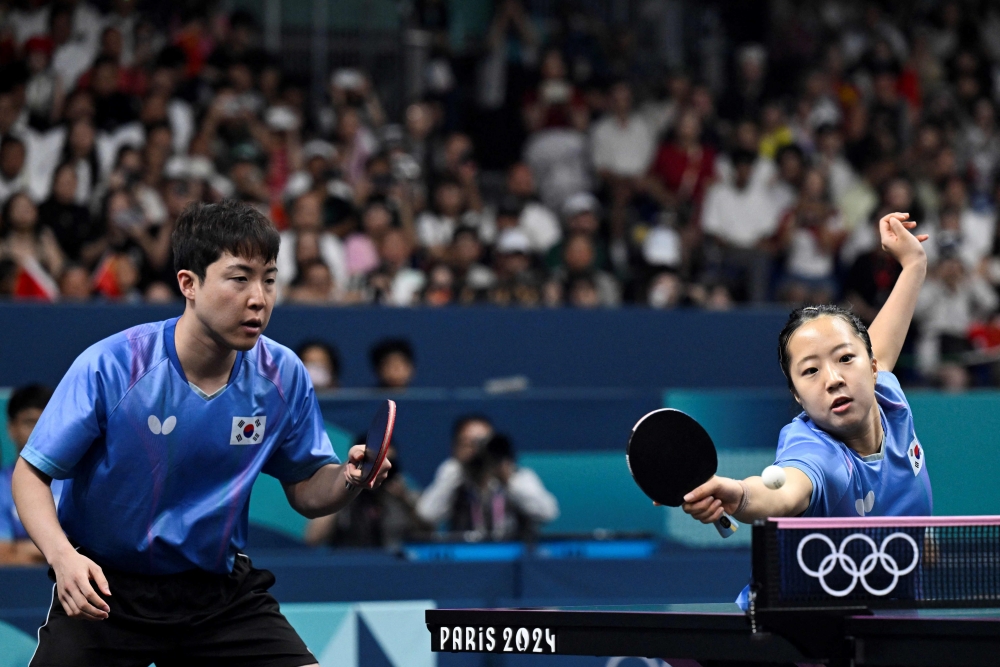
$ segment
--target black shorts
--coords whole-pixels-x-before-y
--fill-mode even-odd
[[[110,597],[101,596],[111,608],[108,619],[96,621],[68,617],[54,593],[46,624],[39,629],[39,643],[29,667],[146,667],[154,662],[159,667],[237,666],[242,667],[300,667],[318,662],[280,611],[278,603],[267,591],[276,581],[270,571],[254,569],[248,557],[238,555],[231,575],[220,575],[197,570],[162,576],[137,575],[102,567],[112,593]]]

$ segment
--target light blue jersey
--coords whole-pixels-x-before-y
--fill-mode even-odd
[[[238,353],[228,385],[210,398],[189,385],[175,353],[175,319],[135,327],[96,343],[78,357],[57,388],[20,456],[54,479],[67,479],[59,509],[60,522],[71,541],[113,568],[148,574],[168,574],[195,568],[227,574],[246,541],[250,490],[262,470],[287,484],[305,480],[326,463],[339,463],[328,439],[309,375],[294,353],[264,336],[247,353]]]
[[[932,493],[923,448],[915,433],[911,410],[896,378],[891,372],[878,372],[875,393],[885,435],[882,453],[864,458],[816,426],[804,412],[780,431],[775,465],[798,468],[809,477],[813,487],[809,507],[803,515],[809,517],[893,516],[918,516],[932,514]]]
[[[9,541],[26,540],[30,538],[21,521],[13,501],[12,492],[12,479],[14,464],[0,470],[0,541]],[[53,480],[51,487],[55,504],[58,508],[63,484],[62,480]]]
[[[900,516],[930,516],[933,506],[932,492],[922,443],[917,439],[910,407],[896,377],[890,372],[881,371],[877,375],[875,394],[885,435],[881,453],[863,458],[853,450],[821,429],[803,412],[780,431],[775,466],[799,468],[812,482],[811,502],[802,516],[811,517]],[[736,601],[743,609],[747,608],[749,587],[745,587]]]

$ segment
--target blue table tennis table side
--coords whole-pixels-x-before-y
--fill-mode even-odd
[[[569,607],[521,609],[428,609],[425,618],[431,637],[432,651],[450,651],[487,652],[478,640],[479,628],[511,629],[527,628],[529,638],[533,629],[551,630],[556,636],[554,653],[566,655],[626,656],[703,661],[738,661],[752,663],[818,663],[907,667],[983,666],[1000,664],[1000,608],[897,610],[879,610],[873,614],[842,617],[843,646],[838,655],[805,655],[800,639],[769,631],[753,635],[747,616],[734,604]],[[548,652],[543,641],[539,647],[529,642],[526,652]],[[495,642],[493,653],[504,653],[502,642]],[[453,642],[456,629],[461,629],[461,642]],[[823,617],[817,617],[817,624],[825,623]],[[517,645],[510,645],[511,652],[517,652]]]

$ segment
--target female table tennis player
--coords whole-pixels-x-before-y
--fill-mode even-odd
[[[738,480],[716,476],[685,496],[684,512],[705,523],[715,522],[724,511],[747,523],[757,518],[785,516],[836,517],[875,515],[899,516],[932,514],[932,495],[922,447],[915,434],[911,410],[892,369],[897,361],[928,266],[922,243],[928,235],[914,235],[909,231],[916,226],[907,213],[891,213],[879,221],[882,248],[899,262],[903,269],[884,307],[868,330],[854,314],[833,305],[795,309],[779,337],[779,360],[793,396],[804,410],[779,435],[775,465],[783,468],[787,481],[778,489],[767,488],[759,476]]]

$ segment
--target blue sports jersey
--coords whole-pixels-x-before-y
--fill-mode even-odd
[[[339,462],[328,439],[309,375],[292,351],[262,336],[252,350],[238,354],[227,386],[208,400],[193,389],[185,377],[173,345],[176,319],[137,326],[99,342],[79,356],[58,386],[20,456],[55,479],[67,479],[59,509],[59,520],[70,540],[113,568],[148,574],[167,574],[196,568],[217,573],[230,573],[236,554],[246,543],[249,500],[253,483],[262,471],[288,484],[304,480],[325,464]]]
[[[0,470],[0,541],[10,541],[30,539],[18,515],[13,501],[11,480],[13,475],[14,465],[10,465]],[[55,504],[58,508],[63,483],[61,480],[53,480],[51,487]]]
[[[813,487],[809,507],[803,515],[809,517],[891,516],[916,516],[932,514],[932,494],[929,476],[925,468],[925,452],[915,433],[911,410],[896,378],[891,372],[878,372],[875,390],[885,436],[882,456],[863,458],[847,446],[816,426],[803,412],[781,431],[774,465],[798,468],[809,477]]]
[[[881,454],[863,458],[850,448],[821,429],[803,412],[781,430],[774,465],[799,469],[808,476],[812,484],[810,504],[802,516],[813,517],[891,516],[919,516],[931,514],[933,505],[931,485],[926,469],[924,448],[916,436],[910,407],[896,377],[891,372],[881,371],[877,374],[875,394],[885,435]],[[735,601],[745,610],[748,605],[749,585]]]

